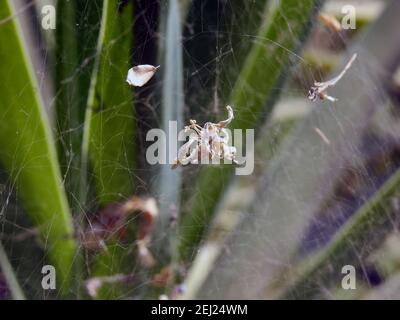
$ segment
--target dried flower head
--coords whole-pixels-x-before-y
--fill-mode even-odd
[[[197,124],[196,120],[189,120],[190,124],[185,127],[185,131],[191,131],[188,142],[181,146],[178,152],[178,155],[172,166],[173,169],[180,165],[186,165],[190,163],[194,164],[199,163],[199,158],[202,163],[211,161],[224,159],[229,160],[236,164],[235,156],[236,152],[236,148],[232,146],[229,146],[229,134],[224,128],[228,126],[234,118],[232,107],[227,106],[228,118],[217,123],[206,122],[203,127]]]
[[[129,85],[134,86],[141,87],[145,84],[152,78],[156,71],[160,66],[144,65],[139,65],[129,69],[126,81]]]
[[[330,80],[323,82],[314,82],[314,84],[310,89],[308,93],[308,97],[311,101],[315,101],[319,98],[320,100],[324,100],[326,99],[333,102],[337,101],[337,98],[335,98],[329,95],[325,92],[328,88],[333,86],[343,77],[346,72],[350,67],[358,55],[355,52],[351,58],[339,75]]]

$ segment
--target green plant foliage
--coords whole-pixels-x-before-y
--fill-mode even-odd
[[[97,57],[92,78],[86,114],[82,152],[83,153],[81,184],[84,199],[87,191],[88,165],[92,168],[92,175],[96,188],[97,201],[102,205],[125,198],[131,195],[133,191],[133,177],[135,148],[134,143],[134,132],[135,124],[133,110],[133,95],[132,90],[125,82],[126,74],[131,66],[130,59],[132,38],[133,16],[133,4],[119,8],[119,1],[110,0],[104,1],[102,22],[98,42]]]
[[[38,85],[33,73],[31,64],[29,60],[20,27],[16,20],[12,19],[0,26],[0,56],[2,63],[0,70],[0,76],[7,81],[1,81],[0,87],[1,97],[0,118],[4,121],[0,129],[0,161],[14,182],[17,194],[23,201],[24,206],[32,221],[40,230],[41,235],[46,244],[45,248],[51,263],[56,267],[60,288],[67,292],[72,283],[71,278],[71,269],[73,264],[76,246],[73,236],[73,230],[72,221],[61,179],[55,147],[48,120],[42,101],[38,94]],[[0,5],[0,20],[10,16],[14,13],[10,1],[2,1]]]

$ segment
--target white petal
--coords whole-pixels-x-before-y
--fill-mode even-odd
[[[145,84],[152,78],[159,66],[145,65],[139,65],[129,69],[126,81],[129,85],[134,86],[141,87]]]

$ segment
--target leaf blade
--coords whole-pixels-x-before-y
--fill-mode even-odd
[[[73,239],[73,224],[61,179],[55,147],[48,120],[44,107],[38,92],[38,88],[29,59],[26,55],[22,33],[18,24],[15,20],[11,20],[5,24],[0,26],[0,43],[2,48],[0,56],[4,64],[0,70],[0,76],[8,81],[1,81],[0,88],[2,95],[0,117],[5,123],[0,129],[0,158],[2,163],[15,183],[18,192],[33,223],[39,227],[42,238],[47,239],[49,260],[55,265],[63,292],[67,292],[72,283],[71,274],[76,247],[76,243]],[[10,1],[3,1],[0,6],[0,17],[4,18],[12,15],[14,10]]]
[[[82,151],[83,156],[82,165],[82,175],[83,179],[81,186],[85,187],[85,182],[88,176],[87,172],[90,161],[95,182],[98,200],[101,206],[131,195],[133,191],[132,171],[134,167],[134,130],[133,99],[131,90],[125,82],[126,75],[130,66],[130,32],[132,24],[132,3],[126,6],[119,12],[118,1],[110,0],[105,0],[103,6],[103,15],[101,28],[98,41],[98,55],[92,78],[85,119],[85,124]],[[87,190],[81,190],[82,198],[86,198]]]
[[[2,244],[0,242],[0,271],[2,271],[4,275],[9,289],[14,300],[25,300],[25,297],[23,292],[18,282],[17,278],[9,261],[7,257],[6,253]]]

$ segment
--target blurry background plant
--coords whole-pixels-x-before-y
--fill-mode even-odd
[[[122,1],[114,0],[61,1],[43,0],[7,1],[0,2],[0,119],[1,203],[0,298],[157,298],[161,295],[179,298],[400,298],[399,266],[400,154],[399,108],[400,84],[399,2],[379,0],[355,1],[283,0],[279,1],[217,0]],[[150,166],[145,159],[147,131],[152,128],[168,128],[168,120],[176,120],[180,128],[191,118],[201,123],[224,118],[224,105],[233,105],[235,118],[230,127],[256,129],[255,172],[250,176],[234,176],[232,166],[195,166],[171,170],[169,165]],[[354,51],[358,53],[357,59],[348,72],[330,92],[338,102],[310,103],[305,95],[314,81],[323,81],[338,73]],[[128,69],[137,64],[161,65],[154,78],[141,88],[130,88],[125,81]],[[326,23],[328,17],[343,18],[342,7],[353,4],[356,14],[356,29],[339,30]],[[352,264],[357,270],[357,290],[344,290],[341,286],[342,266]],[[43,290],[41,269],[47,263],[55,266],[57,273],[57,290]],[[56,30],[44,30],[41,26],[43,5],[54,5],[57,9]],[[319,11],[327,15],[318,19]]]

